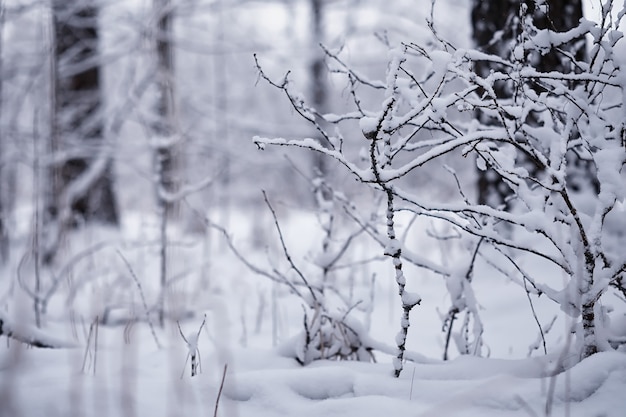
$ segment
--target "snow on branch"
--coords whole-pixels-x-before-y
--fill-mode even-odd
[[[492,246],[514,265],[523,278],[519,281],[528,295],[546,294],[577,322],[582,358],[609,347],[597,303],[610,288],[623,292],[626,256],[623,250],[626,222],[623,215],[626,195],[624,168],[626,161],[626,79],[617,59],[617,46],[623,36],[618,26],[626,7],[613,20],[607,7],[599,23],[583,20],[571,30],[558,33],[549,29],[537,29],[530,18],[522,20],[522,34],[509,57],[453,47],[431,28],[436,41],[427,47],[408,42],[390,50],[387,71],[379,81],[367,78],[337,53],[324,49],[336,72],[344,75],[354,106],[343,114],[319,115],[306,105],[301,96],[291,91],[287,76],[279,83],[271,81],[256,62],[261,77],[284,93],[298,115],[314,125],[331,144],[338,138],[358,137],[351,149],[360,147],[359,153],[349,152],[347,145],[326,147],[311,139],[254,138],[259,147],[280,146],[304,148],[330,157],[360,181],[383,195],[387,205],[384,234],[360,218],[353,204],[342,204],[347,214],[384,247],[384,253],[392,258],[404,313],[398,341],[399,353],[395,365],[396,374],[400,372],[409,311],[420,299],[404,291],[402,260],[411,259],[408,251],[396,239],[395,213],[404,210],[447,222],[466,238],[481,240],[483,246]],[[506,206],[492,206],[473,202],[453,171],[458,195],[437,200],[408,184],[434,162],[473,160],[479,170],[493,169],[510,193]],[[562,289],[519,268],[516,257],[522,255],[546,260],[568,279]],[[589,60],[579,59],[562,46],[587,36],[593,41]],[[536,61],[554,49],[572,71],[543,70]],[[417,258],[412,262],[450,278],[451,274],[448,268]],[[494,69],[482,77],[475,69],[479,62],[495,63]],[[362,98],[367,89],[379,102],[367,109]],[[597,189],[573,181],[576,176],[598,184]],[[317,121],[322,119],[339,133],[328,134]],[[504,88],[511,91],[506,97],[496,93]]]
[[[73,343],[68,342],[62,339],[49,334],[31,325],[23,324],[16,325],[13,320],[9,319],[6,314],[0,311],[0,336],[5,336],[30,346],[41,348],[72,348],[77,346]]]

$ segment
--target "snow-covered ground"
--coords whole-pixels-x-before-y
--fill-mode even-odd
[[[0,369],[0,416],[207,416],[214,412],[224,364],[228,365],[218,416],[379,416],[383,415],[426,416],[623,416],[626,409],[626,357],[621,353],[601,353],[586,360],[557,377],[544,376],[552,366],[547,359],[503,360],[464,357],[442,364],[408,364],[400,379],[392,378],[389,363],[371,364],[351,362],[318,362],[303,368],[290,359],[280,357],[272,350],[256,348],[218,348],[205,334],[201,338],[202,373],[194,378],[189,377],[189,369],[183,367],[187,351],[175,334],[170,334],[170,347],[156,349],[147,329],[137,326],[131,332],[130,341],[124,341],[123,328],[100,330],[98,354],[84,347],[67,350],[47,350],[25,349],[14,344],[10,349],[2,349]],[[83,368],[85,351],[90,353]]]
[[[169,322],[164,329],[156,328],[156,340],[145,321],[95,326],[106,305],[120,305],[111,316],[144,318],[137,288],[127,276],[127,300],[106,289],[128,271],[114,249],[124,253],[137,276],[149,303],[155,301],[155,248],[139,248],[127,243],[139,237],[151,241],[149,227],[132,220],[123,239],[75,265],[74,285],[81,284],[69,313],[65,306],[70,286],[64,283],[53,298],[41,336],[67,341],[72,347],[57,349],[36,349],[2,338],[0,345],[0,416],[178,416],[213,415],[225,365],[227,369],[218,409],[219,416],[379,416],[384,415],[421,416],[624,416],[626,407],[626,356],[622,353],[599,353],[554,377],[553,370],[574,363],[563,348],[568,345],[567,322],[553,304],[540,298],[534,305],[542,326],[559,317],[546,337],[548,356],[538,349],[527,359],[529,348],[539,336],[524,289],[501,276],[484,264],[476,274],[475,289],[485,330],[482,357],[459,356],[455,347],[450,347],[452,361],[441,361],[445,336],[440,318],[448,303],[443,279],[408,269],[409,288],[419,292],[424,302],[413,310],[408,347],[418,362],[407,362],[399,380],[392,376],[391,356],[375,351],[377,363],[319,361],[305,367],[280,353],[289,351],[290,338],[302,329],[302,304],[287,291],[248,271],[225,250],[214,248],[219,253],[208,268],[209,279],[203,290],[199,276],[202,245],[181,245],[172,261],[172,274],[187,268],[195,269],[170,294],[181,311],[191,311],[195,316],[180,319],[181,327],[188,340],[196,334],[206,313],[206,321],[197,342],[201,363],[201,374],[191,378],[189,352],[175,322]],[[354,299],[374,300],[368,335],[380,345],[392,346],[401,314],[390,261],[382,261],[368,267],[378,275],[370,292],[370,279],[357,279],[351,292]],[[291,215],[284,224],[287,242],[294,249],[294,258],[305,269],[318,241],[313,217]],[[243,246],[251,239],[244,231],[251,230],[249,216],[232,216],[234,241]],[[441,257],[441,248],[418,239],[411,244],[432,259]],[[108,265],[101,277],[81,283],[78,276]],[[14,306],[12,318],[30,316],[30,303]],[[260,263],[266,255],[262,249],[250,253],[250,258]],[[192,242],[199,237],[179,235],[174,240]],[[21,330],[27,332],[32,325],[23,319]],[[454,262],[454,250],[448,250],[449,262]]]

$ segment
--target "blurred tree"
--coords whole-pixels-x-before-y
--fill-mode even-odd
[[[325,7],[324,0],[310,0],[311,26],[311,35],[310,33],[312,55],[309,64],[309,81],[310,85],[311,105],[320,113],[325,113],[328,109],[327,99],[328,91],[328,77],[324,52],[320,45],[325,42]],[[325,175],[327,171],[325,156],[322,154],[314,154],[313,159],[314,169],[321,175]],[[329,145],[324,138],[319,137],[318,139],[324,147]]]
[[[173,26],[173,3],[169,0],[154,0],[153,6],[156,17],[155,47],[156,55],[156,77],[157,91],[156,114],[153,127],[157,140],[156,145],[155,164],[158,180],[157,201],[159,206],[169,218],[175,218],[179,213],[179,200],[165,198],[162,192],[169,193],[175,192],[178,187],[179,180],[177,176],[180,163],[178,140],[175,136],[176,116],[174,78],[174,61],[172,44]]]
[[[179,174],[180,157],[179,152],[181,137],[177,137],[174,80],[174,60],[172,44],[173,26],[173,3],[169,0],[153,0],[153,7],[156,18],[155,45],[156,63],[156,78],[157,92],[156,113],[153,126],[154,162],[156,185],[156,197],[160,218],[160,254],[159,259],[160,267],[159,278],[161,290],[158,312],[159,323],[162,328],[165,322],[165,301],[168,273],[168,239],[167,232],[169,220],[180,216],[180,199],[174,197],[180,183]]]
[[[54,54],[55,58],[53,100],[52,132],[48,150],[52,158],[47,178],[46,198],[46,223],[52,230],[45,249],[44,261],[50,261],[56,251],[61,233],[68,227],[74,227],[84,222],[99,222],[107,224],[118,224],[118,217],[111,170],[111,149],[107,145],[103,136],[102,95],[100,89],[100,60],[98,48],[98,8],[95,0],[53,0]]]
[[[475,46],[484,52],[508,58],[521,38],[523,30],[523,18],[530,17],[533,24],[538,30],[547,29],[559,32],[563,32],[576,27],[583,16],[582,0],[551,0],[540,2],[533,0],[513,0],[491,1],[473,0],[471,16]],[[566,73],[576,70],[571,65],[572,60],[567,58],[568,53],[572,55],[576,61],[582,61],[586,54],[584,37],[567,44],[563,47],[551,50],[545,54],[535,52],[524,57],[524,59],[531,61],[533,67],[542,72],[554,71]],[[493,206],[505,205],[505,200],[510,193],[510,189],[498,174],[491,168],[479,171],[478,184],[478,203]],[[516,87],[505,81],[495,84],[496,93],[500,98],[512,97]],[[476,73],[484,77],[497,67],[491,62],[480,61],[475,64]],[[571,178],[575,188],[583,180],[580,175],[572,174],[578,178]],[[529,169],[536,169],[529,161]]]
[[[5,192],[8,188],[5,178],[5,163],[9,162],[5,160],[5,146],[2,126],[0,124],[0,264],[4,263],[8,258],[9,254],[9,234],[7,225],[9,214],[7,197]],[[2,48],[4,39],[2,35],[4,30],[4,22],[5,10],[4,1],[0,0],[0,74],[2,69]],[[2,107],[3,79],[0,77],[0,116],[2,113]]]

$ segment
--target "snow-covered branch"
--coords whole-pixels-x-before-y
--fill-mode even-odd
[[[337,53],[325,50],[337,73],[344,74],[355,108],[338,115],[315,115],[300,96],[291,92],[287,77],[280,83],[274,83],[259,69],[262,77],[285,93],[297,114],[314,124],[320,118],[335,128],[341,138],[356,136],[362,141],[358,157],[337,146],[327,148],[312,139],[255,138],[256,145],[298,147],[324,154],[339,163],[360,181],[383,195],[387,203],[385,234],[359,216],[354,204],[341,201],[346,213],[385,248],[384,253],[392,258],[403,308],[402,330],[397,339],[400,352],[395,368],[399,374],[410,309],[420,301],[418,296],[405,295],[402,259],[433,271],[449,280],[454,273],[444,266],[413,256],[397,241],[395,215],[400,210],[443,220],[464,236],[494,247],[514,265],[528,296],[545,294],[580,324],[581,358],[607,348],[600,329],[604,320],[596,316],[596,304],[610,286],[621,292],[626,259],[619,247],[626,224],[622,214],[626,196],[624,169],[626,162],[625,106],[626,82],[619,67],[615,47],[623,36],[618,25],[625,12],[616,19],[609,18],[610,8],[605,8],[600,24],[582,19],[576,27],[564,32],[536,28],[529,17],[522,22],[522,32],[509,57],[454,47],[433,31],[436,43],[429,47],[408,43],[390,51],[386,75],[381,81],[365,77]],[[493,169],[511,193],[505,205],[476,204],[453,171],[459,195],[437,200],[406,184],[443,159],[474,159],[480,170]],[[564,288],[554,287],[520,268],[515,258],[522,254],[547,261],[568,279]],[[562,47],[588,35],[594,40],[588,63]],[[545,70],[536,62],[554,49],[573,71]],[[378,107],[367,108],[359,96],[365,88],[380,99]],[[493,70],[482,76],[476,69],[477,63],[491,63]],[[463,297],[470,301],[473,295],[469,286]],[[497,93],[504,88],[512,91],[508,96]]]

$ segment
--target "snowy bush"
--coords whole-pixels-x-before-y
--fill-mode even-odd
[[[317,113],[292,89],[288,77],[275,83],[259,69],[264,78],[285,93],[298,114],[321,130],[321,126],[334,126],[334,131],[322,130],[330,145],[326,147],[314,139],[254,138],[260,148],[273,145],[304,148],[334,159],[361,182],[384,194],[387,206],[384,254],[391,257],[403,309],[394,374],[401,374],[410,310],[421,301],[418,295],[406,292],[402,261],[407,260],[453,280],[448,286],[460,295],[469,275],[411,256],[399,242],[394,217],[400,210],[447,221],[468,239],[481,242],[478,255],[500,256],[516,270],[511,276],[532,295],[546,295],[574,320],[578,354],[583,358],[621,344],[605,329],[607,309],[600,304],[604,294],[616,289],[625,294],[626,253],[620,249],[626,227],[624,212],[626,182],[623,168],[626,161],[626,79],[619,67],[616,46],[623,35],[618,29],[626,8],[613,19],[609,1],[599,24],[583,19],[577,27],[564,33],[537,29],[530,18],[524,20],[522,33],[509,57],[496,56],[469,49],[460,49],[441,39],[433,28],[433,45],[400,44],[390,50],[386,77],[381,80],[369,79],[346,63],[338,53],[326,51],[333,70],[346,76],[355,109],[342,115]],[[474,158],[479,169],[493,168],[512,191],[507,207],[491,207],[473,202],[472,191],[463,185],[454,169],[448,167],[451,184],[457,184],[458,194],[438,201],[406,185],[423,170],[443,159]],[[540,71],[535,64],[547,52],[556,49],[572,68],[569,73]],[[558,47],[587,37],[591,43],[588,61],[581,61]],[[380,107],[368,110],[359,98],[365,89],[381,92]],[[548,274],[532,274],[518,259],[522,254],[536,262],[546,262]],[[472,67],[479,61],[498,64],[498,68],[483,78]],[[575,183],[575,173],[590,181],[597,179],[599,191]],[[351,136],[362,144],[360,153],[352,153],[345,144]],[[495,93],[504,83],[513,93],[504,99]],[[474,117],[479,110],[486,117]],[[537,168],[529,170],[528,160]]]
[[[213,226],[222,232],[234,254],[252,271],[288,289],[290,293],[301,301],[303,310],[302,331],[294,337],[282,343],[280,350],[284,356],[292,357],[303,366],[317,360],[349,360],[370,361],[374,360],[373,349],[369,344],[370,339],[361,323],[353,317],[355,309],[363,300],[352,301],[350,297],[346,297],[339,291],[337,268],[350,268],[349,248],[362,229],[358,229],[347,235],[340,235],[337,230],[337,211],[333,203],[333,189],[321,178],[311,179],[311,190],[318,203],[317,220],[322,233],[320,248],[315,248],[312,261],[313,268],[306,269],[298,265],[290,251],[282,231],[278,217],[265,192],[265,202],[272,215],[284,261],[279,267],[275,260],[270,260],[271,267],[263,267],[255,264],[235,246],[226,230],[215,224]]]

